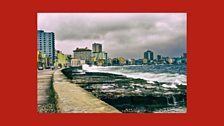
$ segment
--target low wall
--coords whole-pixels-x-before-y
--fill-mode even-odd
[[[78,85],[70,82],[72,81],[66,77],[61,71],[62,70],[56,70],[53,76],[53,87],[55,92],[55,96],[57,101],[57,109],[59,113],[121,113],[120,111],[108,104],[103,101],[102,101],[94,96],[89,92],[85,90]]]

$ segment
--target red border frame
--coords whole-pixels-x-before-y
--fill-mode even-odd
[[[10,126],[19,125],[42,126],[62,126],[81,125],[79,126],[96,125],[100,126],[107,125],[111,126],[118,125],[140,125],[163,126],[165,125],[180,126],[199,124],[206,126],[215,125],[215,126],[222,125],[220,113],[221,115],[223,111],[223,104],[219,97],[223,89],[222,80],[222,72],[216,72],[217,68],[222,70],[222,60],[218,55],[223,46],[219,46],[221,39],[217,36],[222,36],[222,27],[224,21],[220,18],[222,5],[220,1],[216,1],[176,0],[139,0],[137,1],[123,0],[38,0],[27,0],[11,1],[4,1],[1,13],[4,18],[1,19],[3,37],[1,42],[4,43],[1,49],[2,53],[1,69],[4,73],[1,83],[2,87],[0,92],[3,97],[1,100],[2,115],[0,124]],[[188,66],[187,75],[188,89],[187,114],[38,114],[36,108],[36,84],[37,80],[36,65],[36,46],[37,12],[183,12],[187,13],[187,40]],[[209,57],[221,61],[214,62]],[[211,89],[211,84],[215,85]],[[211,54],[216,53],[217,55]]]

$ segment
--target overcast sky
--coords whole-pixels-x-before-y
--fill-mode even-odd
[[[78,47],[87,47],[91,49],[94,42],[103,44],[103,51],[106,51],[111,58],[122,56],[126,58],[143,58],[143,53],[148,49],[152,50],[155,54],[155,55],[159,54],[163,56],[179,56],[186,52],[186,13],[38,13],[38,30],[43,30],[47,32],[54,32],[56,39],[55,41],[56,45],[56,49],[61,51],[66,54],[72,54],[72,51]]]

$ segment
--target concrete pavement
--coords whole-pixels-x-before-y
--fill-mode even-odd
[[[52,87],[52,79],[54,71],[55,70],[41,70],[39,71],[38,72],[38,93],[37,97],[38,107],[38,112],[56,112],[55,106],[54,95],[53,91],[51,87]]]
[[[63,113],[121,113],[121,112],[112,106],[97,98],[87,91],[82,88],[77,84],[72,83],[71,80],[67,79],[63,73],[59,70],[57,70],[54,74],[54,84],[53,84],[56,97],[57,97],[57,108],[58,112]]]
[[[89,92],[83,89],[78,85],[71,82],[61,71],[62,70],[39,70],[38,73],[38,112],[41,113],[122,113],[112,106],[102,101],[94,96]]]

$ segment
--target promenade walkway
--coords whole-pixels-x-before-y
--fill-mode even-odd
[[[52,80],[54,71],[52,70],[42,70],[38,71],[38,93],[37,97],[38,101],[37,100],[38,104],[38,112],[44,113],[45,112],[49,113],[50,112],[56,112],[56,109],[54,97],[54,93],[52,89]]]
[[[92,95],[91,93],[87,91],[82,88],[77,84],[72,83],[71,80],[67,79],[63,73],[59,70],[57,70],[54,74],[53,80],[54,82],[53,87],[54,85],[54,91],[56,92],[57,102],[57,109],[59,113],[121,113],[121,112],[117,110],[117,109]]]

